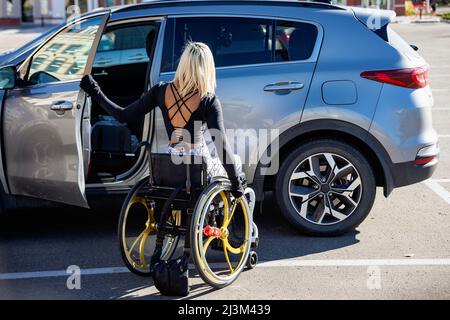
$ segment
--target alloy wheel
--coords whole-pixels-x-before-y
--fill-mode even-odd
[[[341,222],[349,217],[356,209],[361,201],[362,189],[362,183],[360,175],[354,165],[348,160],[341,156],[331,153],[318,153],[307,158],[300,163],[295,169],[291,175],[289,182],[289,196],[292,204],[299,215],[303,218],[312,223],[320,225],[331,225]]]

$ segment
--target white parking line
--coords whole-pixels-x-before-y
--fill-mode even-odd
[[[66,270],[58,270],[56,271],[44,271],[30,272],[8,273],[0,273],[0,280],[7,280],[30,279],[44,278],[61,277],[68,277],[69,275]],[[105,268],[81,269],[81,275],[95,275],[108,274],[127,273],[130,271],[124,267],[119,267],[115,268],[113,267],[111,268]]]
[[[430,179],[423,182],[426,186],[427,186],[433,191],[440,197],[448,204],[450,205],[450,192],[448,191],[443,187],[435,180]]]
[[[437,89],[431,89],[433,93],[434,92],[445,92],[450,91],[450,89],[446,88],[441,88]]]
[[[429,179],[431,180],[438,183],[450,183],[450,179]]]
[[[258,263],[257,267],[340,267],[375,266],[450,266],[450,259],[363,259],[329,260],[311,260],[289,259],[281,260],[269,261]]]
[[[287,259],[271,261],[262,261],[258,263],[257,268],[264,268],[289,267],[342,267],[387,266],[450,266],[450,259],[354,259],[340,260],[336,259],[324,260],[304,260],[297,258]],[[58,270],[56,271],[22,272],[16,273],[0,273],[0,280],[10,280],[33,279],[44,278],[67,277],[70,275],[64,270]],[[105,268],[81,269],[81,275],[97,275],[118,274],[129,273],[128,269],[124,267],[109,267]],[[217,263],[212,263],[210,267],[227,267],[227,264]],[[194,269],[193,264],[188,267]]]

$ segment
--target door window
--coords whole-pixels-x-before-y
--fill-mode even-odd
[[[122,65],[128,64],[148,62],[147,47],[149,41],[152,46],[154,39],[148,40],[149,33],[152,31],[156,32],[156,24],[148,24],[146,25],[139,25],[124,27],[112,30],[103,35],[98,49],[94,63],[94,67],[100,67]]]
[[[88,19],[81,22],[73,24],[62,31],[50,40],[33,56],[27,78],[27,82],[31,85],[53,82],[78,80],[82,78],[85,70],[89,55],[99,27],[104,17],[100,16]]]
[[[300,61],[309,59],[314,50],[318,35],[318,29],[314,24],[290,21],[277,21],[265,19],[223,17],[206,18],[202,17],[187,18],[169,19],[166,28],[161,72],[170,72],[175,71],[181,54],[186,41],[197,41],[206,43],[212,50],[217,67],[244,65],[288,61]]]
[[[228,17],[206,18],[203,17],[199,18],[177,18],[174,31],[175,38],[173,43],[169,41],[165,41],[163,62],[162,69],[163,72],[174,71],[179,59],[186,41],[190,41],[203,42],[209,46],[214,56],[217,67],[264,63],[272,62],[272,21],[268,19],[238,18]]]
[[[276,21],[275,61],[297,61],[306,60],[310,58],[315,47],[316,39],[317,41],[318,30],[315,25],[307,23],[287,21]]]

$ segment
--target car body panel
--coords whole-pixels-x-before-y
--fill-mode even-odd
[[[76,108],[60,116],[49,108],[55,101],[67,101],[77,106],[84,97],[80,97],[79,81],[69,83],[39,86],[32,88],[16,89],[9,91],[4,108],[4,145],[7,167],[7,174],[11,193],[15,195],[23,195],[77,205],[86,203],[83,190],[84,182],[83,166],[79,164],[81,145],[74,145],[75,140],[81,142],[79,126],[74,126],[75,123],[81,124],[81,111]]]
[[[369,131],[373,136],[380,140],[387,150],[393,163],[398,163],[414,161],[420,148],[437,143],[438,139],[437,133],[432,126],[432,113],[433,99],[430,87],[426,87],[422,89],[416,90],[407,89],[385,84],[383,87],[374,120]]]
[[[90,119],[85,117],[88,108],[85,93],[79,88],[80,80],[71,80],[37,84],[29,84],[8,91],[4,98],[2,124],[7,177],[10,193],[14,195],[22,195],[84,207],[88,207],[85,191],[85,174],[86,158],[82,155],[90,151],[88,142],[90,138]],[[87,52],[81,51],[87,56],[84,74],[90,74],[92,67],[96,49],[109,17],[109,12],[99,13],[78,21],[92,21],[93,25],[86,24],[87,37],[83,38],[77,29],[77,20],[69,25],[74,29],[73,35],[82,41],[91,41]],[[27,66],[31,64],[33,55],[30,55],[24,64],[17,69],[24,75],[29,72]],[[93,37],[89,30],[94,25],[98,28]],[[67,106],[68,110],[54,110],[61,105]],[[83,126],[87,131],[82,133]],[[57,40],[62,41],[64,35]]]

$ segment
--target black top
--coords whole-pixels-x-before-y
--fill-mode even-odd
[[[205,123],[208,129],[216,129],[213,137],[215,145],[219,155],[223,155],[222,163],[234,188],[241,187],[241,183],[236,168],[234,161],[234,156],[231,148],[228,143],[225,133],[221,103],[215,95],[209,95],[201,99],[199,107],[191,113],[191,116],[183,129],[189,132],[191,139],[190,144],[199,143],[202,139]],[[172,137],[176,129],[172,124],[169,115],[169,109],[165,105],[165,98],[166,88],[170,83],[161,82],[153,87],[138,100],[124,108],[120,107],[105,96],[96,82],[92,78],[83,80],[81,86],[93,99],[97,103],[109,114],[121,122],[129,122],[138,118],[142,117],[157,107],[160,107],[164,120],[166,129],[169,137]],[[197,125],[200,121],[201,126]],[[222,152],[219,151],[222,147]]]

